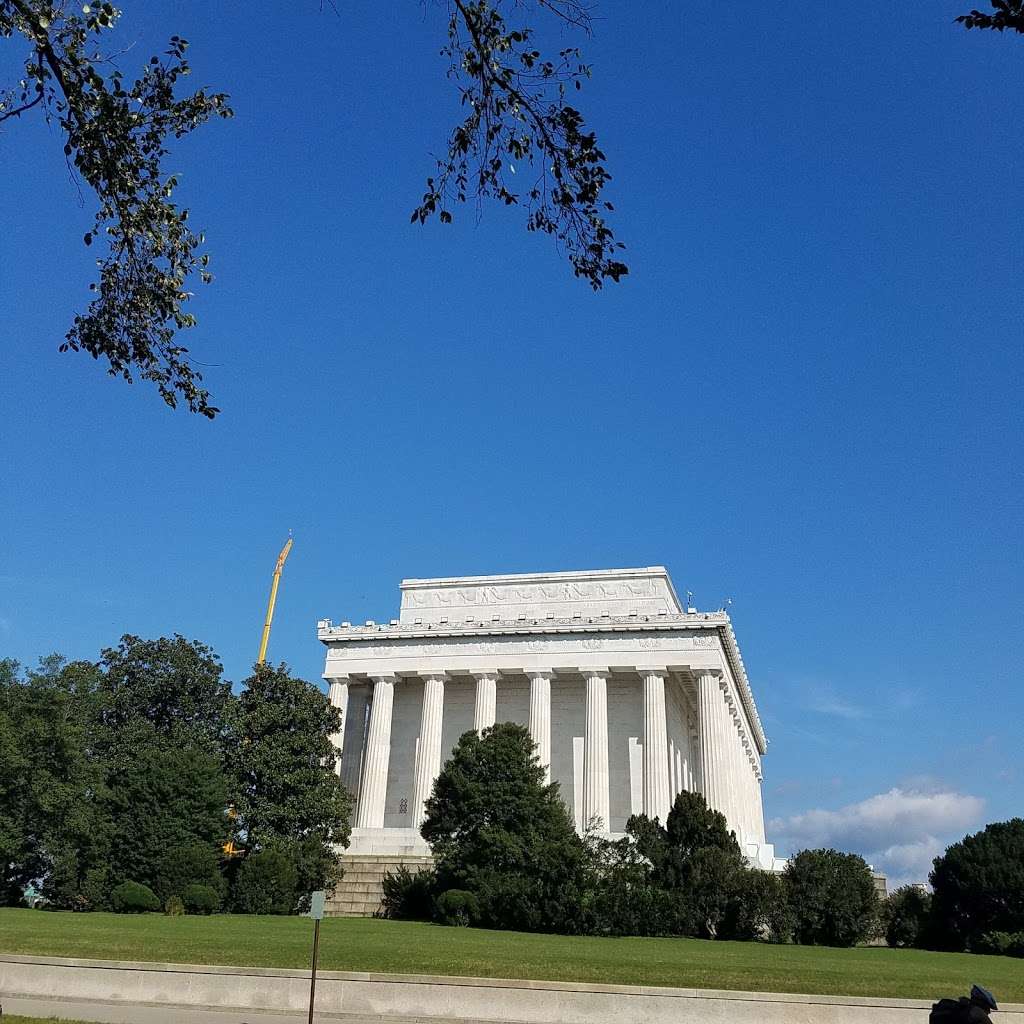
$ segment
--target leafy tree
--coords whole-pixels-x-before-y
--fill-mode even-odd
[[[593,834],[586,834],[585,839],[588,857],[587,882],[582,904],[581,931],[589,934],[612,935],[668,935],[674,933],[676,925],[674,910],[670,896],[656,884],[651,865],[628,836],[615,842]]]
[[[47,876],[52,864],[56,834],[89,817],[89,808],[101,783],[87,753],[95,737],[95,688],[99,677],[95,665],[81,662],[66,664],[57,656],[42,659],[39,668],[22,675],[15,662],[0,663],[0,884],[0,898],[17,901],[24,884]]]
[[[989,0],[993,12],[984,12],[974,9],[967,14],[957,17],[956,21],[964,25],[968,29],[977,28],[994,30],[1002,32],[1008,29],[1024,34],[1024,0]]]
[[[299,880],[295,857],[279,844],[272,843],[264,848],[248,856],[238,868],[232,889],[232,902],[234,910],[241,913],[286,915],[296,912],[299,900]]]
[[[627,832],[633,837],[640,852],[651,864],[653,878],[659,887],[671,894],[675,919],[673,930],[679,933],[715,938],[737,899],[743,873],[748,870],[740,848],[723,815],[707,806],[703,795],[684,791],[677,796],[664,827],[642,815],[632,816],[627,823]]]
[[[768,871],[749,869],[738,874],[734,899],[731,903],[720,928],[720,937],[729,939],[745,941],[765,940],[777,943],[789,942],[792,936],[794,921],[782,876]]]
[[[871,873],[864,859],[855,854],[842,853],[831,849],[804,850],[790,859],[783,876],[789,905],[793,915],[795,941],[800,944],[850,947],[871,937],[877,927],[880,907]]]
[[[212,280],[202,234],[190,225],[189,212],[174,201],[177,179],[165,169],[170,144],[213,118],[233,116],[225,93],[181,90],[189,71],[186,40],[173,35],[162,56],[152,56],[137,79],[128,81],[106,52],[107,42],[122,12],[106,0],[76,8],[57,0],[0,0],[0,37],[20,42],[23,64],[19,85],[0,91],[0,123],[38,112],[59,129],[66,159],[96,198],[95,225],[84,235],[85,246],[99,245],[99,281],[91,286],[95,296],[87,311],[76,317],[61,347],[106,360],[110,374],[132,382],[134,375],[154,383],[165,402],[213,418],[218,412],[177,333],[196,324],[187,307],[192,279]],[[451,131],[447,151],[411,219],[423,223],[436,212],[443,223],[451,222],[453,204],[488,199],[527,207],[527,229],[553,235],[576,273],[597,288],[628,273],[605,217],[611,206],[602,196],[609,178],[604,156],[579,110],[567,103],[566,92],[579,90],[591,72],[574,46],[547,57],[535,48],[533,27],[507,25],[508,15],[522,16],[515,0],[455,0],[449,5],[448,40],[443,52],[468,115]],[[589,32],[588,8],[578,0],[533,0],[534,13]],[[535,171],[522,196],[508,185],[505,169],[518,163]]]
[[[22,807],[22,780],[27,770],[28,764],[19,742],[15,718],[11,713],[8,689],[15,684],[18,667],[16,662],[5,660],[0,662],[0,905],[17,904],[20,900],[23,887],[33,874],[32,861],[34,853],[29,838],[25,833],[25,813]]]
[[[903,948],[921,948],[925,943],[931,911],[931,895],[919,886],[909,885],[897,889],[888,896],[884,906],[885,935],[888,946]]]
[[[212,650],[200,641],[190,641],[180,635],[149,640],[125,634],[117,647],[103,650],[101,664],[103,672],[100,688],[102,723],[111,753],[129,762],[140,747],[158,743],[175,747],[196,746],[214,754],[222,748],[232,695],[230,684],[224,679],[222,665]]]
[[[1024,931],[1024,818],[1015,818],[1008,821],[995,823],[951,846],[935,862],[930,877],[933,893],[934,941],[942,948],[959,950],[971,948],[986,932],[1002,931],[1011,933]]]
[[[239,845],[252,854],[273,843],[281,853],[293,858],[300,895],[332,886],[338,876],[336,847],[348,844],[352,800],[334,771],[334,748],[329,737],[341,729],[341,716],[316,686],[292,676],[286,666],[257,665],[232,710],[229,754]]]
[[[478,923],[487,927],[535,931],[573,931],[577,926],[585,862],[585,851],[555,784],[546,784],[528,730],[512,722],[491,726],[479,736],[474,730],[463,734],[438,777],[426,807],[426,818],[420,832],[433,850],[439,894],[454,888],[474,895]]]
[[[216,844],[208,842],[174,846],[163,852],[158,862],[153,888],[164,903],[172,896],[182,897],[186,889],[194,885],[214,890],[220,902],[224,895],[225,880],[221,870],[220,857]],[[223,837],[226,823],[220,817],[216,837],[218,841]]]
[[[200,748],[149,746],[137,751],[132,762],[110,774],[105,808],[117,838],[110,855],[111,876],[115,882],[128,879],[149,885],[162,901],[171,895],[178,895],[170,878],[173,859],[196,846],[214,853],[224,841],[227,831],[226,808],[228,800],[228,784],[218,759]],[[208,876],[188,879],[197,882],[210,880]],[[198,869],[203,863],[197,856],[193,862]]]

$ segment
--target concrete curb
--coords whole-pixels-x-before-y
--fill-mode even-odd
[[[319,971],[316,1008],[326,1015],[488,1021],[515,1024],[608,1024],[644,1019],[645,1024],[683,1024],[712,1021],[746,1024],[904,1024],[926,1021],[931,1001],[888,998],[729,991],[486,978]],[[243,1009],[284,1014],[301,1012],[308,1003],[308,971],[286,969],[110,961],[0,954],[0,994],[25,998],[81,1000],[213,1009]],[[1000,1022],[1024,1024],[1024,1005],[1014,1004],[1001,1009]]]

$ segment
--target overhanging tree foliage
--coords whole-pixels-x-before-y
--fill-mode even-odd
[[[95,222],[83,241],[98,248],[96,294],[87,311],[76,317],[61,346],[105,360],[110,374],[131,382],[136,376],[154,383],[165,402],[213,418],[218,411],[178,334],[196,323],[188,308],[193,280],[211,281],[203,237],[174,198],[178,182],[165,166],[171,143],[213,118],[233,116],[225,93],[182,88],[189,71],[186,40],[178,36],[130,82],[109,58],[110,35],[122,11],[106,0],[78,7],[62,0],[0,0],[0,37],[21,42],[24,56],[20,83],[0,91],[0,124],[39,112],[61,132],[66,160],[97,199]],[[447,153],[412,219],[422,223],[437,212],[442,222],[451,222],[453,204],[488,199],[527,207],[527,229],[552,235],[577,274],[597,288],[628,273],[605,217],[612,207],[602,195],[610,176],[595,136],[565,94],[579,90],[591,71],[574,46],[548,57],[535,47],[533,27],[507,24],[509,16],[523,17],[522,0],[450,0],[446,57],[468,114],[450,135]],[[591,27],[587,7],[577,0],[532,0],[533,14],[553,18],[585,32]],[[534,169],[523,195],[509,187],[506,176],[517,165]]]
[[[967,14],[959,16],[955,20],[969,29],[977,28],[994,30],[1002,32],[1008,29],[1024,34],[1024,0],[990,0],[992,12],[984,12],[974,9]]]

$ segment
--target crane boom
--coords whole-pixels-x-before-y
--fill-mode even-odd
[[[277,559],[274,571],[265,622],[263,627],[257,664],[265,664],[266,655],[278,589],[283,568],[293,543],[292,537],[289,536]]]

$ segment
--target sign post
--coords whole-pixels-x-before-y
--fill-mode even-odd
[[[314,1016],[316,978],[318,959],[318,953],[320,929],[320,923],[324,916],[326,897],[325,891],[316,891],[311,894],[310,909],[308,916],[314,920],[314,935],[312,957],[310,998],[309,1007],[308,1024],[313,1024]]]

